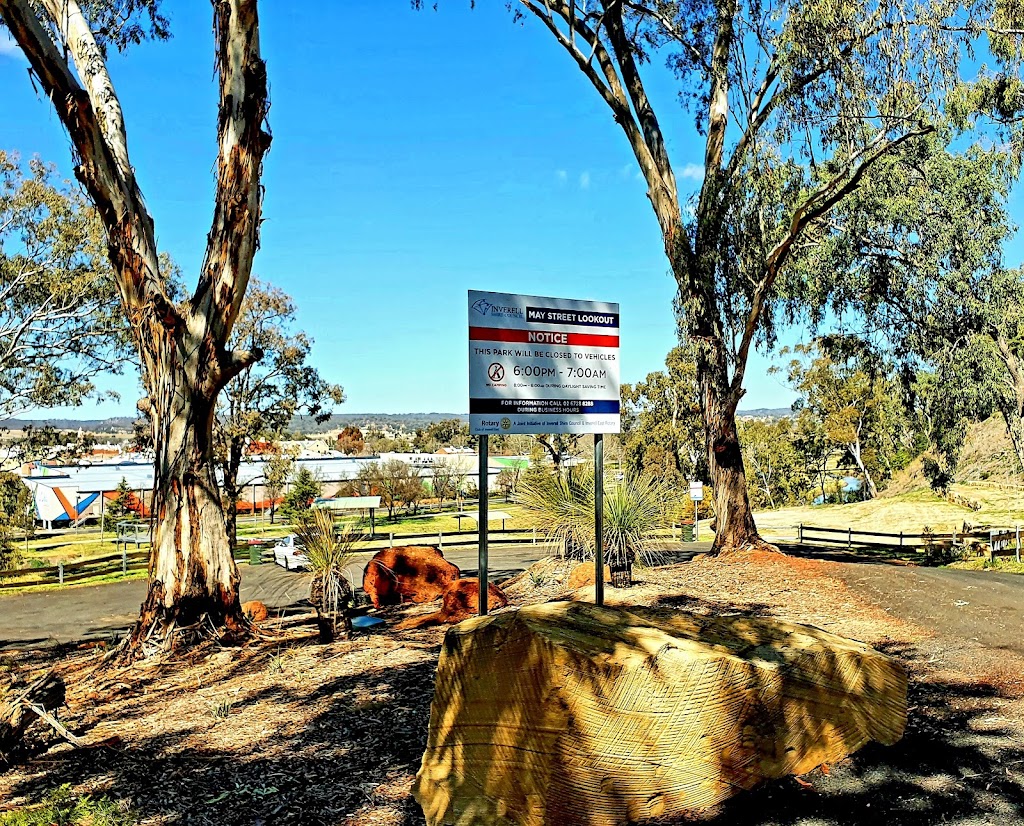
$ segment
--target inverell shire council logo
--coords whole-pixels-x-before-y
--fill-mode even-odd
[[[487,315],[492,305],[485,299],[479,299],[472,305],[472,309],[483,315]]]
[[[500,427],[504,430],[509,430],[511,427],[511,421],[507,416],[500,421]]]

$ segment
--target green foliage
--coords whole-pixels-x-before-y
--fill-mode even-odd
[[[838,465],[856,468],[863,478],[865,495],[872,499],[877,493],[878,486],[892,475],[894,456],[914,443],[905,419],[899,386],[885,372],[880,360],[855,337],[833,337],[818,340],[808,345],[797,345],[792,351],[797,357],[790,361],[787,372],[790,385],[802,395],[796,407],[809,411],[820,424],[824,447],[839,451]]]
[[[138,514],[138,499],[123,476],[121,482],[117,485],[115,497],[105,504],[105,518],[114,521],[135,518]]]
[[[633,385],[624,384],[621,389],[623,417],[622,437],[624,462],[635,473],[645,472],[677,485],[688,479],[706,478],[707,464],[703,427],[698,400],[696,367],[691,348],[679,346],[668,352],[665,371],[649,373],[644,380]]]
[[[73,792],[70,785],[66,784],[50,792],[43,806],[21,812],[17,811],[0,815],[0,826],[133,826],[139,821],[133,811],[125,804],[113,801],[106,797],[93,798],[87,795],[79,795]]]
[[[30,535],[34,528],[35,509],[31,491],[21,478],[12,473],[0,472],[0,571],[18,567],[19,557],[16,542],[18,536]]]
[[[815,475],[808,472],[808,460],[813,458],[801,452],[804,445],[803,434],[792,417],[776,420],[756,420],[740,422],[740,435],[745,467],[747,471],[748,492],[753,507],[774,509],[803,503],[812,498]]]
[[[307,467],[300,467],[293,480],[290,488],[284,498],[284,502],[281,509],[285,518],[294,523],[298,523],[310,509],[314,500],[321,495],[322,487],[321,483]]]
[[[313,342],[304,332],[292,330],[296,308],[291,298],[281,290],[257,279],[251,279],[229,342],[232,349],[261,353],[262,357],[242,371],[230,381],[219,399],[215,424],[216,456],[221,467],[230,540],[234,540],[234,508],[239,495],[237,477],[242,457],[251,443],[260,439],[277,440],[296,415],[309,415],[320,425],[331,417],[330,405],[344,402],[343,389],[322,379],[316,369],[308,363]]]
[[[296,529],[296,533],[304,548],[313,576],[310,599],[319,612],[335,618],[352,603],[353,588],[346,576],[346,568],[353,560],[364,537],[355,531],[351,523],[345,523],[340,529],[335,525],[329,510],[317,508],[306,515]]]
[[[431,453],[435,452],[442,447],[475,447],[477,441],[475,436],[470,435],[468,423],[454,418],[429,423],[423,427],[416,429],[412,444],[413,450]]]
[[[16,155],[0,150],[0,419],[27,408],[76,405],[99,394],[92,380],[98,372],[120,372],[126,352],[126,331],[122,315],[116,311],[118,296],[106,254],[104,233],[95,210],[78,190],[57,179],[55,168],[34,158],[23,169]]]

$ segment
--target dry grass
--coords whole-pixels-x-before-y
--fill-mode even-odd
[[[142,823],[253,826],[258,823],[345,826],[422,826],[424,819],[408,793],[424,747],[435,668],[444,629],[393,630],[398,619],[433,608],[428,605],[388,611],[389,631],[318,646],[311,614],[273,620],[265,626],[266,636],[244,649],[209,649],[184,658],[145,662],[123,669],[101,665],[102,649],[64,651],[56,663],[70,685],[64,722],[94,747],[75,751],[37,726],[28,760],[0,776],[0,810],[40,800],[47,791],[68,782],[79,792],[128,801]],[[809,623],[898,653],[912,650],[925,633],[857,597],[832,573],[834,564],[760,552],[725,560],[699,559],[695,563],[637,570],[638,587],[625,590],[608,589],[609,602],[653,604],[715,615],[747,613]],[[563,565],[541,562],[507,588],[516,605],[566,596]],[[10,667],[29,670],[49,664],[28,654],[10,656]]]

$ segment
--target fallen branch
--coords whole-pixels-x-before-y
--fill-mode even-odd
[[[65,685],[62,679],[52,670],[17,692],[0,706],[0,757],[6,758],[22,742],[25,731],[35,718],[29,712],[41,717],[39,710],[46,714],[46,709],[55,709],[64,704],[66,696]]]

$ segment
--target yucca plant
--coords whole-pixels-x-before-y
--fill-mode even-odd
[[[560,547],[564,556],[569,559],[580,559],[593,558],[594,550],[594,477],[592,468],[578,465],[565,475],[537,476],[523,480],[517,493],[519,503],[528,510],[537,529],[545,535],[546,539]]]
[[[321,637],[326,642],[334,638],[340,620],[349,631],[347,612],[353,601],[353,588],[345,574],[346,567],[353,561],[358,545],[366,538],[360,533],[356,532],[351,524],[345,524],[339,528],[335,525],[331,513],[324,509],[313,509],[304,516],[296,528],[296,535],[303,545],[313,576],[310,591],[310,601],[317,611]]]
[[[646,564],[655,564],[659,558],[655,531],[670,527],[679,507],[681,496],[679,490],[648,474],[627,474],[621,480],[606,481],[604,501],[604,548],[605,560],[617,580],[626,584],[630,581],[632,565],[638,560]],[[549,541],[560,544],[567,559],[593,559],[595,551],[594,506],[594,474],[592,466],[577,466],[568,475],[532,480],[522,485],[518,494],[521,503],[531,514],[538,528]]]

